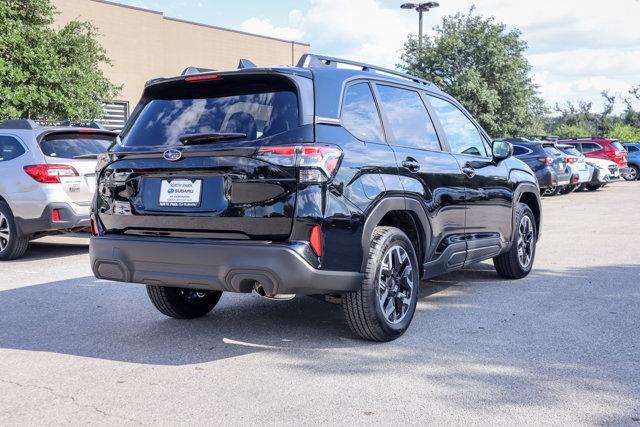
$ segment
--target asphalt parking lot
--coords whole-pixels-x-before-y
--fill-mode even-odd
[[[640,182],[618,182],[601,191],[543,199],[544,226],[533,274],[520,281],[500,280],[489,263],[423,283],[417,312],[409,332],[393,343],[375,344],[359,341],[348,332],[340,306],[305,297],[285,302],[269,302],[255,295],[225,295],[210,315],[192,322],[166,319],[151,306],[143,286],[94,280],[88,264],[86,238],[51,238],[35,243],[25,259],[0,265],[0,425],[51,424],[210,424],[224,422],[235,424],[399,423],[478,424],[640,424]]]

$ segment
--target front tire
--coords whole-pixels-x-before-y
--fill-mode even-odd
[[[395,227],[376,227],[373,232],[363,282],[359,291],[343,295],[343,308],[347,322],[354,333],[366,340],[383,342],[396,339],[406,331],[412,320],[416,308],[419,289],[419,265],[414,247],[405,233]]]
[[[512,243],[509,251],[499,255],[493,258],[494,266],[498,274],[502,277],[508,279],[519,279],[527,276],[530,272],[534,263],[537,239],[536,221],[533,213],[527,204],[519,203],[517,207],[515,218],[514,234],[512,238]]]
[[[18,232],[13,214],[10,208],[6,202],[0,200],[0,260],[11,260],[19,258],[25,254],[28,247],[29,240],[28,237],[20,235]]]
[[[204,316],[210,312],[217,304],[223,292],[215,291],[206,291],[189,289],[147,285],[147,292],[150,299],[154,306],[162,313],[167,316],[178,319],[192,319]]]

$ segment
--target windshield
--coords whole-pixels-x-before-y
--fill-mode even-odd
[[[247,135],[236,140],[241,141],[251,141],[261,139],[299,127],[299,120],[297,95],[291,91],[264,91],[266,92],[219,97],[183,99],[153,99],[145,105],[133,125],[122,138],[123,145],[131,147],[144,146],[164,146],[181,144],[178,138],[193,134],[222,133],[239,133]]]
[[[113,142],[115,137],[104,135],[93,135],[89,136],[82,134],[78,135],[74,134],[58,134],[47,136],[40,144],[43,153],[47,156],[66,159],[72,159],[81,156],[91,156],[106,152]]]

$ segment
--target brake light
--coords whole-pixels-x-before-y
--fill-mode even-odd
[[[546,157],[544,157],[538,158],[539,161],[546,164],[547,165],[552,165],[553,163],[553,158],[552,158],[548,156]]]
[[[318,225],[314,225],[311,230],[309,240],[311,247],[316,255],[321,258],[323,249],[322,246],[322,240],[321,227]]]
[[[189,76],[184,79],[187,82],[197,82],[206,81],[217,80],[223,78],[219,75],[211,74],[207,75],[195,75]]]
[[[79,129],[78,132],[81,133],[95,133],[98,132],[94,129]]]
[[[570,164],[576,163],[578,160],[578,158],[576,157],[567,157],[566,160],[567,158],[567,163]]]
[[[26,173],[38,182],[43,183],[55,184],[60,182],[60,177],[68,177],[79,176],[78,172],[71,165],[49,164],[40,164],[36,165],[28,165],[23,168]]]
[[[295,166],[299,168],[298,179],[299,183],[320,183],[328,181],[334,174],[338,168],[340,160],[342,156],[342,151],[336,147],[332,147],[312,145],[307,145],[303,146],[270,146],[260,147],[254,156],[270,163],[285,166]]]

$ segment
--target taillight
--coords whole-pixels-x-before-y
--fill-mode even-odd
[[[568,164],[572,164],[577,162],[578,160],[578,158],[576,157],[567,157],[566,159]]]
[[[91,230],[91,234],[94,236],[98,236],[99,233],[97,225],[96,220],[92,215],[90,219]]]
[[[39,164],[37,165],[28,165],[23,168],[25,172],[35,180],[41,183],[48,183],[53,184],[60,183],[60,177],[69,177],[80,176],[73,166],[69,165],[51,164]]]
[[[336,147],[332,147],[312,145],[304,146],[267,146],[259,148],[254,156],[270,163],[285,166],[295,166],[299,169],[298,176],[299,183],[320,183],[325,182],[331,178],[338,168],[339,163],[342,156],[342,151]]]
[[[211,74],[205,75],[193,75],[189,76],[184,79],[187,82],[197,82],[206,81],[217,80],[223,78],[219,75]]]
[[[53,208],[55,209],[52,209],[52,222],[59,222],[61,221],[60,212],[60,211],[61,210]]]
[[[322,256],[322,240],[321,227],[318,225],[314,225],[311,230],[309,240],[312,249],[317,256]]]
[[[548,156],[546,157],[544,157],[538,158],[539,161],[546,164],[547,165],[552,165],[553,163],[553,158],[552,158]]]

